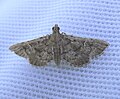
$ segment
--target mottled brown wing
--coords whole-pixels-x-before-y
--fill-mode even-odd
[[[64,50],[62,54],[63,59],[70,63],[70,65],[78,66],[82,66],[84,64],[88,63],[90,59],[102,53],[104,50],[108,45],[108,43],[104,41],[95,39],[88,38],[88,39],[86,38],[76,37],[69,35],[64,35],[63,38],[64,43],[63,44],[63,50]]]
[[[47,63],[51,61],[53,59],[52,54],[52,48],[49,43],[50,37],[50,35],[48,35],[43,37],[42,37],[32,40],[16,44],[11,46],[9,49],[15,53],[20,56],[28,59],[30,63],[34,65],[41,66],[47,65]]]

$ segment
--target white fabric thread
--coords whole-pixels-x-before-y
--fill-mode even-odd
[[[120,0],[58,0],[60,1],[55,0],[49,1],[51,0],[20,0],[18,3],[18,0],[11,0],[11,4],[9,0],[2,2],[3,5],[0,10],[0,99],[120,99],[120,75],[120,29]],[[54,24],[59,24],[62,32],[66,32],[68,34],[76,35],[76,36],[96,38],[104,40],[110,43],[110,46],[105,50],[104,54],[93,60],[85,67],[79,68],[57,67],[50,66],[42,67],[37,68],[29,64],[27,60],[14,54],[10,52],[8,48],[13,44],[20,42],[29,40],[51,33],[51,29]]]

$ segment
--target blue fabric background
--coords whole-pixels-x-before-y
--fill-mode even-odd
[[[1,0],[0,3],[0,99],[120,99],[120,0],[18,0]],[[105,50],[104,54],[96,59],[92,60],[87,66],[81,68],[61,67],[48,66],[44,67],[35,67],[29,64],[25,59],[14,54],[9,51],[8,47],[19,42],[30,40],[51,33],[51,27],[55,24],[59,24],[61,31],[68,33],[66,34],[71,34],[76,36],[96,38],[104,40],[110,43],[110,46]]]

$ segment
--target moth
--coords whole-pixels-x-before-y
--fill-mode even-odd
[[[102,54],[105,49],[106,49],[109,44],[105,41],[96,39],[89,38],[75,37],[77,36],[68,35],[65,33],[64,32],[60,33],[60,29],[56,23],[54,27],[52,27],[52,34],[37,38],[37,39],[32,40],[15,44],[15,45],[10,46],[10,48],[8,48],[16,54],[27,59],[28,59],[29,63],[33,65],[39,66],[43,66],[48,65],[49,62],[54,61],[55,64],[59,66],[62,63],[60,62],[64,60],[67,62],[71,65],[75,66],[79,66],[80,67],[90,62],[90,60],[98,55]]]

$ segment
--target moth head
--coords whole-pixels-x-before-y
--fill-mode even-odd
[[[52,26],[52,31],[55,32],[57,32],[58,33],[60,29],[58,26],[58,24],[54,24],[56,25],[53,27]]]

